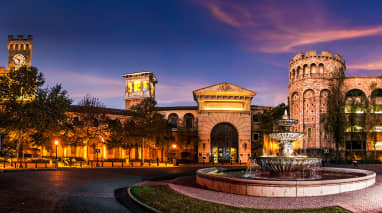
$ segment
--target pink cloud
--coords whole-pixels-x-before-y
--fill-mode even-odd
[[[77,73],[77,72],[62,70],[58,70],[50,69],[54,71],[44,73],[46,74],[47,83],[51,86],[57,83],[63,84],[64,89],[68,90],[70,97],[75,100],[79,100],[84,96],[88,94],[102,99],[117,98],[121,98],[121,103],[123,102],[124,90],[124,82],[122,77],[115,77],[117,78],[101,76],[96,74]]]
[[[350,70],[350,72],[353,72],[358,70],[362,70],[373,71],[382,70],[382,58],[378,58],[367,62],[357,63],[351,64],[347,66],[348,70]]]
[[[195,1],[200,5],[206,8],[210,15],[217,20],[234,28],[237,33],[247,40],[245,42],[245,47],[252,50],[270,53],[295,52],[296,47],[326,42],[359,38],[370,36],[382,35],[382,25],[368,26],[351,26],[341,23],[337,17],[332,17],[327,10],[320,2],[312,1],[301,2],[299,5],[292,5],[287,1],[282,2],[266,1],[254,1],[249,4],[244,4],[241,2],[210,0],[212,1]]]

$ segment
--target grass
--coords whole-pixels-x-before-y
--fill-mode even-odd
[[[159,185],[155,186],[136,186],[131,188],[131,192],[136,198],[150,206],[162,212],[176,213],[185,212],[195,212],[211,213],[215,212],[224,213],[238,212],[243,213],[312,213],[346,213],[351,212],[342,208],[334,206],[332,207],[327,207],[316,209],[288,210],[277,210],[257,209],[234,207],[200,200],[183,195],[176,192],[171,189],[166,185]]]

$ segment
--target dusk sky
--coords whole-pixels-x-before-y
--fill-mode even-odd
[[[86,94],[98,97],[109,108],[123,108],[124,82],[122,74],[147,70],[153,72],[159,81],[156,90],[159,106],[195,105],[192,95],[192,90],[225,81],[253,90],[257,93],[253,101],[255,105],[275,105],[286,101],[288,84],[288,62],[296,53],[312,49],[327,50],[338,53],[345,59],[347,67],[347,75],[382,75],[382,1],[355,1],[343,0],[314,1],[228,0],[224,1],[212,0],[164,0],[94,1],[76,0],[70,1],[2,0],[0,11],[0,66],[7,66],[8,55],[7,42],[7,35],[29,34],[33,35],[33,53],[32,64],[45,74],[48,85],[52,86],[60,82],[70,94],[75,103]]]

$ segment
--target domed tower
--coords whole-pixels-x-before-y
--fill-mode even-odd
[[[315,50],[311,50],[306,52],[305,55],[301,53],[296,54],[289,62],[289,73],[288,98],[290,109],[290,115],[291,119],[296,119],[300,121],[294,130],[305,134],[303,144],[303,149],[318,149],[328,147],[327,136],[320,122],[321,113],[327,112],[327,99],[329,92],[329,85],[333,78],[333,73],[340,71],[340,72],[344,73],[346,69],[345,62],[341,56],[337,54],[333,56],[331,52],[322,50],[320,54]]]

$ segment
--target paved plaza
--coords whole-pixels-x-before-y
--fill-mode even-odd
[[[142,212],[143,210],[133,203],[128,203],[127,208],[118,202],[116,190],[141,182],[149,177],[180,173],[188,173],[197,170],[199,167],[173,167],[171,168],[141,168],[79,169],[65,169],[52,171],[5,172],[0,174],[0,212]],[[219,203],[223,201],[228,205],[257,208],[282,208],[286,209],[295,208],[316,208],[326,206],[338,205],[354,212],[382,212],[382,165],[360,165],[364,169],[377,171],[377,182],[374,186],[362,190],[335,195],[319,197],[297,198],[271,198],[253,197],[216,192],[199,188],[195,185],[189,184],[191,178],[181,178],[177,181],[170,181],[170,187],[181,193],[201,199]]]
[[[133,169],[122,168],[106,169],[66,169],[55,171],[42,171],[10,172],[0,173],[0,212],[34,212],[38,213],[47,212],[142,212],[137,206],[132,206],[128,209],[121,205],[115,198],[115,190],[121,188],[129,186],[144,180],[144,178],[162,175],[180,173],[186,173],[195,171],[198,167],[175,167],[171,168],[153,168],[149,169],[145,168]]]

